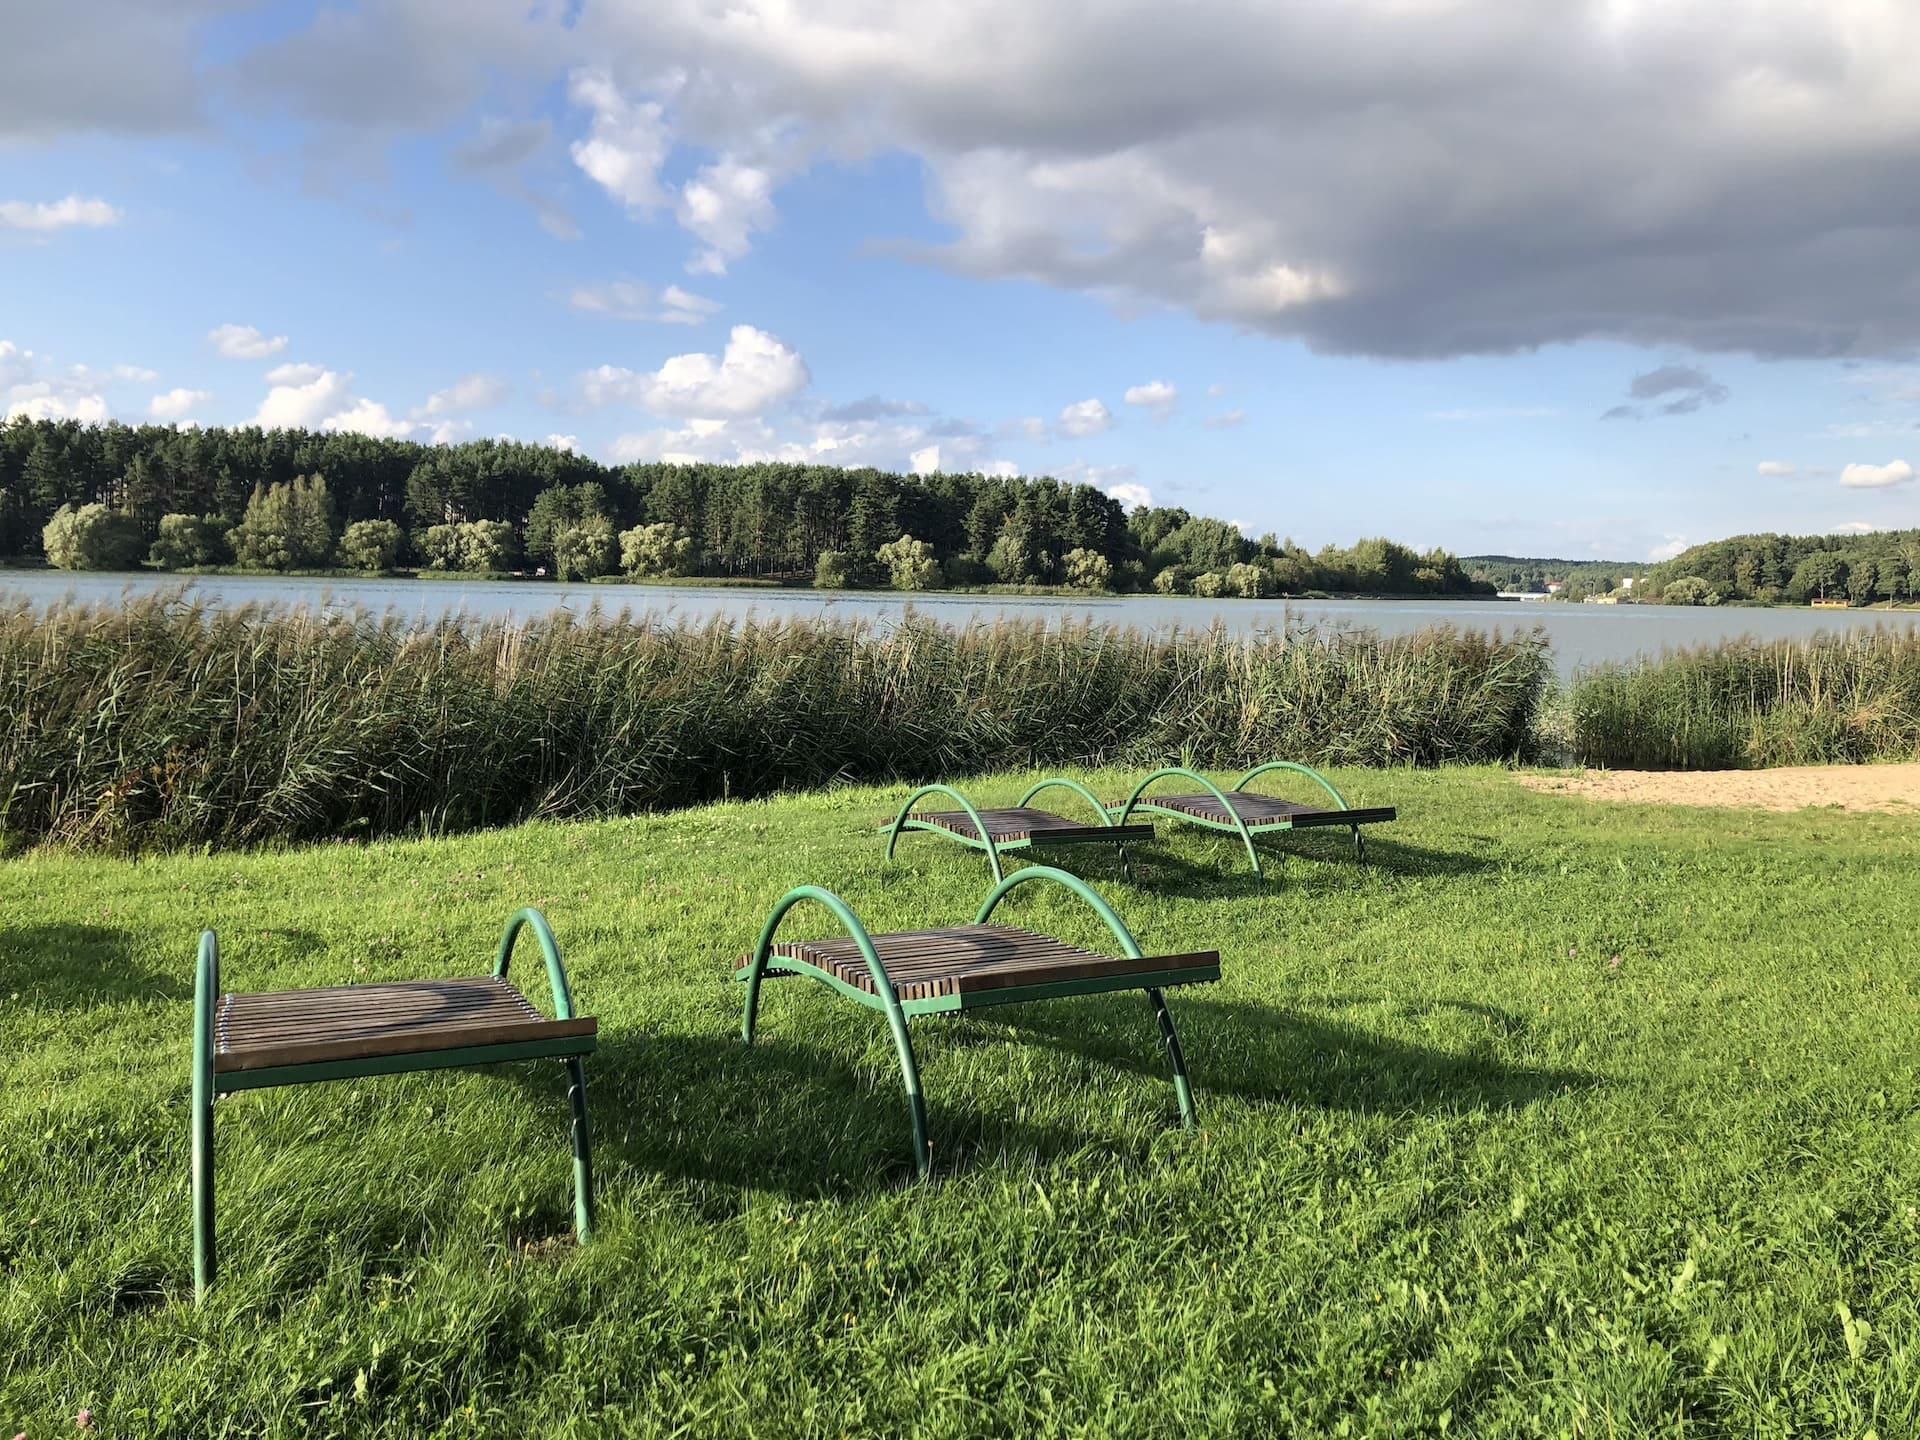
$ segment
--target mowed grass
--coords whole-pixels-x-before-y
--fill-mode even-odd
[[[81,1407],[110,1435],[845,1435],[1912,1436],[1920,1432],[1920,883],[1920,827],[1900,816],[1647,810],[1532,794],[1495,769],[1335,773],[1355,803],[1400,805],[1361,869],[1333,834],[1264,841],[1271,881],[1255,889],[1235,842],[1165,823],[1129,886],[1110,858],[1074,851],[1067,861],[1112,900],[1150,952],[1218,946],[1224,982],[1170,994],[1200,1098],[1202,1129],[1182,1132],[1146,1001],[1131,993],[917,1024],[939,1178],[915,1186],[897,1067],[882,1020],[803,980],[768,986],[758,1047],[743,1048],[731,963],[790,884],[812,880],[842,892],[875,929],[968,921],[989,885],[983,857],[933,836],[906,837],[892,866],[874,830],[901,791],[855,789],[628,820],[524,827],[439,841],[136,861],[32,853],[0,866],[0,1175],[0,1430],[69,1434]],[[223,1276],[208,1307],[192,1307],[187,1193],[188,1065],[194,936],[217,926],[230,990],[484,972],[505,916],[524,902],[548,911],[603,1047],[590,1064],[602,1231],[591,1247],[571,1242],[563,1069],[557,1062],[244,1094],[218,1107]],[[1065,892],[1024,886],[1003,917],[1096,945],[1099,923]],[[982,802],[1011,804],[1029,776],[968,785]],[[543,1006],[545,985],[528,949],[515,973]],[[828,930],[819,910],[795,912],[796,934]]]

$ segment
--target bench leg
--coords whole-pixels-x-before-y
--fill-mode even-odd
[[[567,1060],[570,1081],[569,1094],[572,1115],[570,1127],[573,1157],[576,1229],[578,1240],[584,1244],[591,1240],[594,1227],[595,1211],[586,1082],[582,1060],[576,1058]]]
[[[194,1283],[196,1304],[203,1301],[215,1278],[216,1264],[214,1127],[213,1098],[196,1065],[193,1087],[191,1179],[194,1245]]]
[[[1146,992],[1154,1009],[1172,1070],[1174,1084],[1184,1127],[1191,1129],[1197,1125],[1197,1117],[1193,1096],[1182,1049],[1173,1020],[1162,991],[1156,988],[1149,988]]]
[[[1360,827],[1356,825],[1352,829],[1353,848],[1356,860],[1361,863],[1365,863],[1365,840]]]
[[[888,1018],[901,1066],[910,1115],[917,1177],[924,1181],[929,1177],[931,1168],[931,1150],[920,1078],[904,1014],[895,1006],[889,1009]]]

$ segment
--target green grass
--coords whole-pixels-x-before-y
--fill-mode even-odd
[[[1202,1131],[1180,1132],[1146,1003],[1135,994],[988,1012],[918,1028],[939,1179],[915,1187],[893,1051],[880,1018],[800,980],[768,987],[760,1046],[743,1049],[729,964],[788,885],[810,879],[842,891],[875,928],[967,920],[988,886],[983,857],[934,837],[908,837],[891,867],[873,830],[900,791],[866,789],[422,842],[134,860],[33,851],[0,867],[0,1266],[0,1432],[67,1433],[84,1405],[106,1435],[655,1435],[1912,1436],[1920,1432],[1920,1031],[1915,827],[1910,817],[1621,809],[1528,793],[1497,769],[1336,773],[1354,803],[1397,803],[1405,819],[1376,832],[1364,870],[1332,835],[1267,841],[1274,883],[1258,892],[1229,840],[1165,826],[1130,887],[1109,858],[1073,858],[1153,950],[1218,945],[1224,982],[1171,995],[1200,1097]],[[511,907],[547,909],[604,1048],[589,1065],[602,1191],[600,1239],[573,1247],[559,1064],[243,1094],[218,1108],[224,1276],[204,1312],[191,1306],[186,1143],[192,956],[197,929],[217,926],[230,989],[482,972]],[[1063,893],[1022,890],[1006,918],[1097,944],[1098,922]],[[1008,804],[1028,777],[1000,776],[968,790]]]

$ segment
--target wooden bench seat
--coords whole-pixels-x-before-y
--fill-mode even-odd
[[[224,1073],[560,1039],[586,1039],[577,1053],[591,1052],[598,1022],[592,1017],[558,1020],[545,1018],[517,988],[502,977],[444,979],[222,996],[216,1009],[214,1071]]]
[[[1151,839],[1154,833],[1150,824],[1114,825],[1076,821],[1049,811],[1027,807],[978,810],[979,817],[996,846],[1028,842],[1035,845],[1085,842],[1121,844]],[[967,813],[960,811],[910,812],[909,823],[945,830],[969,840],[979,840],[980,830]]]
[[[1398,817],[1394,807],[1335,809],[1299,803],[1255,793],[1235,791],[1225,793],[1232,813],[1212,794],[1151,795],[1140,802],[1140,808],[1156,809],[1230,826],[1235,815],[1251,829],[1306,828],[1321,826],[1350,826],[1394,821]],[[1114,810],[1125,808],[1115,804]]]
[[[1132,958],[1100,955],[1021,928],[985,924],[870,935],[897,999],[907,1011],[962,1008],[1029,998],[1033,990],[1067,986],[1079,993],[1218,980],[1220,959],[1216,951]],[[863,994],[878,995],[874,979],[857,941],[847,936],[815,940],[777,942],[771,949],[770,974],[782,959],[804,962]],[[735,969],[751,967],[753,956],[743,956]]]

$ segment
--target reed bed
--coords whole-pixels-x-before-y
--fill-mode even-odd
[[[265,608],[215,609],[173,593],[114,605],[21,609],[0,623],[0,833],[7,841],[127,850],[265,845],[346,836],[449,832],[536,818],[607,816],[849,781],[952,777],[1011,767],[1169,762],[1233,768],[1278,755],[1338,764],[1417,765],[1519,758],[1527,751],[1551,667],[1539,635],[1492,639],[1442,628],[1389,640],[1358,631],[1234,637],[1215,632],[1153,636],[1093,626],[1006,623],[955,630],[917,619],[883,629],[804,622],[659,623],[626,615],[411,624],[390,616]]]
[[[1578,674],[1568,696],[1574,756],[1586,764],[1702,769],[1920,758],[1920,631],[1882,628],[1867,633],[1819,636],[1807,641],[1761,643],[1747,639],[1666,654],[1657,660],[1603,667]]]

